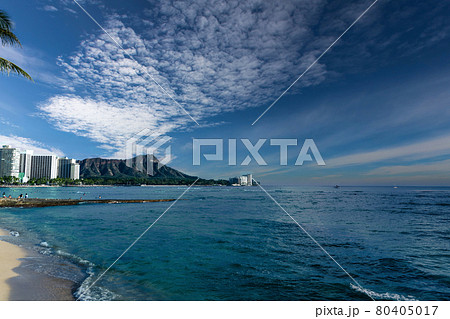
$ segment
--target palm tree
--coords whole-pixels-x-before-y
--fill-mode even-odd
[[[17,37],[12,31],[12,22],[6,12],[0,9],[0,37],[2,46],[9,45],[16,45],[22,47],[20,42]],[[30,75],[18,66],[15,64],[5,59],[0,57],[0,72],[10,74],[11,72],[23,76],[29,80],[33,81]]]

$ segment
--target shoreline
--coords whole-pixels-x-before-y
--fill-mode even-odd
[[[21,263],[19,259],[27,257],[26,251],[20,247],[4,241],[0,239],[0,261],[1,259],[0,268],[0,301],[4,301],[9,300],[11,293],[11,288],[7,281],[20,275],[14,271]],[[9,232],[4,230],[0,229],[0,236],[10,236]]]
[[[69,187],[113,187],[117,185],[6,185],[0,184],[0,188],[42,188]],[[123,186],[121,185],[120,185],[118,186]]]
[[[0,228],[0,301],[16,301],[20,300],[33,301],[75,301],[73,294],[76,288],[76,284],[69,280],[53,277],[43,273],[36,272],[30,267],[33,259],[40,258],[45,258],[45,256],[41,256],[37,253],[26,249],[18,245],[10,243],[4,239],[12,235],[7,231]]]
[[[106,185],[6,185],[0,184],[0,188],[48,188],[71,187],[78,187],[82,188],[87,187],[87,188],[92,187],[179,187],[183,186],[187,187],[191,184],[151,184],[145,185],[147,184],[135,185],[124,185],[120,184]],[[213,185],[208,185],[196,184],[195,187],[248,187],[246,186],[242,186],[220,185],[221,184]],[[256,184],[251,186],[257,186]]]

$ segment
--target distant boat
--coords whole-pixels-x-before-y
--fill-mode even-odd
[[[336,188],[336,189],[341,187],[339,185],[335,185],[334,188]]]
[[[399,187],[395,186],[392,188],[396,189]]]

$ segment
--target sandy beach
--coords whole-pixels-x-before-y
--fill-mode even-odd
[[[7,281],[12,278],[18,276],[18,274],[14,272],[14,269],[20,265],[19,258],[23,258],[27,256],[26,251],[19,247],[15,245],[2,241],[0,241],[0,301],[9,300],[10,292],[10,287]],[[0,236],[9,236],[9,233],[5,231],[0,229]]]
[[[42,273],[38,273],[27,268],[28,258],[40,258],[36,253],[28,251],[20,247],[10,243],[2,241],[0,237],[0,301],[15,300],[63,300],[67,301],[74,300],[72,293],[74,283],[68,280],[61,279],[48,276]],[[0,229],[0,236],[6,236],[10,236],[9,232]]]

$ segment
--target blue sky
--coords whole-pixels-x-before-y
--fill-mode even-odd
[[[170,136],[173,160],[169,165],[185,172],[207,178],[226,178],[251,171],[263,183],[334,185],[450,185],[450,122],[449,1],[433,1],[379,0],[301,80],[252,127],[253,122],[368,6],[374,1],[325,1],[319,0],[273,1],[78,1],[126,51],[121,50],[73,1],[19,0],[1,4],[15,22],[15,31],[23,45],[23,49],[0,47],[0,55],[20,65],[33,76],[35,83],[13,76],[0,76],[0,142],[80,159],[91,157],[123,158],[126,140],[144,129]],[[229,166],[226,160],[192,165],[192,138],[223,138],[226,158],[228,139],[248,138],[254,143],[261,138],[298,138],[299,146],[289,148],[288,166],[279,166],[279,149],[266,142],[260,150],[269,165]],[[327,165],[318,167],[315,162],[299,166],[293,165],[305,138],[313,138]],[[239,164],[249,154],[238,141],[237,157]],[[197,121],[199,126],[165,93],[170,94]],[[166,92],[157,86],[153,80],[157,81]]]

